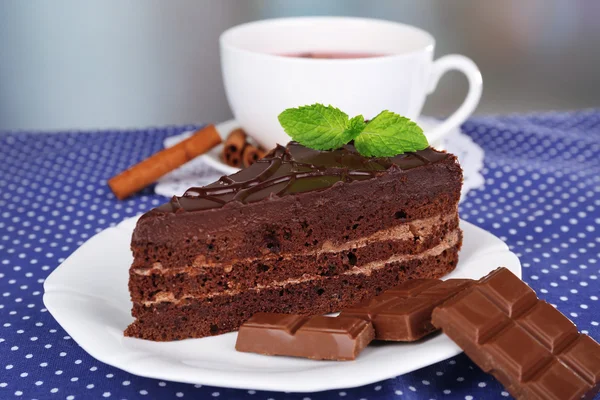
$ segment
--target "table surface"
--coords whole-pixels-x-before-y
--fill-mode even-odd
[[[154,194],[151,187],[124,202],[116,201],[106,185],[106,179],[161,149],[164,138],[194,127],[184,126],[120,131],[82,132],[72,131],[48,135],[30,132],[0,134],[0,399],[7,399],[144,398],[313,399],[337,398],[352,399],[504,399],[510,396],[495,379],[484,373],[465,356],[461,355],[403,376],[358,388],[307,394],[249,391],[168,382],[138,377],[101,363],[89,356],[73,341],[44,308],[42,284],[49,273],[86,240],[103,229],[164,202],[165,198]],[[474,118],[464,124],[463,130],[485,149],[485,187],[470,192],[461,206],[461,217],[501,237],[522,260],[524,278],[542,298],[555,305],[575,322],[582,331],[600,340],[600,313],[598,281],[600,268],[600,109],[573,112],[483,117]]]

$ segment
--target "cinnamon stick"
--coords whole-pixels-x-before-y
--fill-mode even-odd
[[[247,144],[244,149],[242,155],[242,162],[244,167],[247,167],[263,157],[265,155],[265,151],[257,147],[250,144]]]
[[[109,180],[108,185],[118,199],[122,200],[152,183],[162,176],[175,169],[196,157],[210,150],[222,142],[221,137],[213,125],[209,125],[197,131],[190,137],[172,147],[162,150]]]
[[[245,132],[240,128],[239,128],[232,131],[229,135],[225,141],[223,148],[222,155],[223,160],[229,165],[235,167],[240,167],[242,164],[242,155],[246,142],[247,137]]]

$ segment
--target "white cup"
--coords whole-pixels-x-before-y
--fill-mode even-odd
[[[361,114],[368,120],[383,110],[389,110],[414,120],[419,116],[426,97],[435,90],[439,78],[447,71],[455,69],[463,72],[469,80],[469,91],[461,106],[441,124],[426,132],[429,142],[434,145],[439,143],[442,137],[467,119],[478,104],[482,89],[482,79],[479,69],[471,60],[461,55],[447,55],[433,61],[435,40],[429,33],[413,26],[383,20],[341,17],[302,17],[263,20],[239,25],[225,31],[220,38],[222,72],[226,93],[233,113],[238,123],[267,149],[290,140],[279,124],[277,116],[287,108],[316,103],[330,104],[344,111],[351,117]],[[306,58],[283,56],[306,52],[384,54],[378,57],[341,59]]]

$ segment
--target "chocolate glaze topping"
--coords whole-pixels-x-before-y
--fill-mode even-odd
[[[203,187],[189,188],[182,197],[173,197],[171,201],[157,209],[166,212],[183,212],[219,208],[230,202],[252,203],[271,197],[277,197],[327,189],[339,182],[350,182],[371,179],[392,169],[408,170],[443,160],[450,155],[430,148],[412,153],[407,153],[387,158],[370,158],[360,155],[352,144],[330,151],[320,151],[307,148],[296,142],[291,142],[285,147],[279,145],[268,153],[263,159],[259,160],[249,167],[231,175],[221,177],[218,181]]]

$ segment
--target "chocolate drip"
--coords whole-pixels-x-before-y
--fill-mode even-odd
[[[403,170],[407,170],[443,160],[448,157],[447,153],[437,151],[431,148],[412,153],[408,153],[388,158],[368,158],[360,155],[352,144],[330,151],[321,151],[309,149],[295,142],[291,142],[285,147],[279,145],[263,158],[249,167],[229,176],[223,176],[217,181],[205,187],[195,187],[188,189],[182,197],[174,197],[171,202],[160,207],[159,210],[171,212],[191,211],[218,208],[230,202],[252,203],[273,196],[282,196],[313,191],[324,190],[339,182],[349,183],[373,178],[382,174],[392,167]]]

